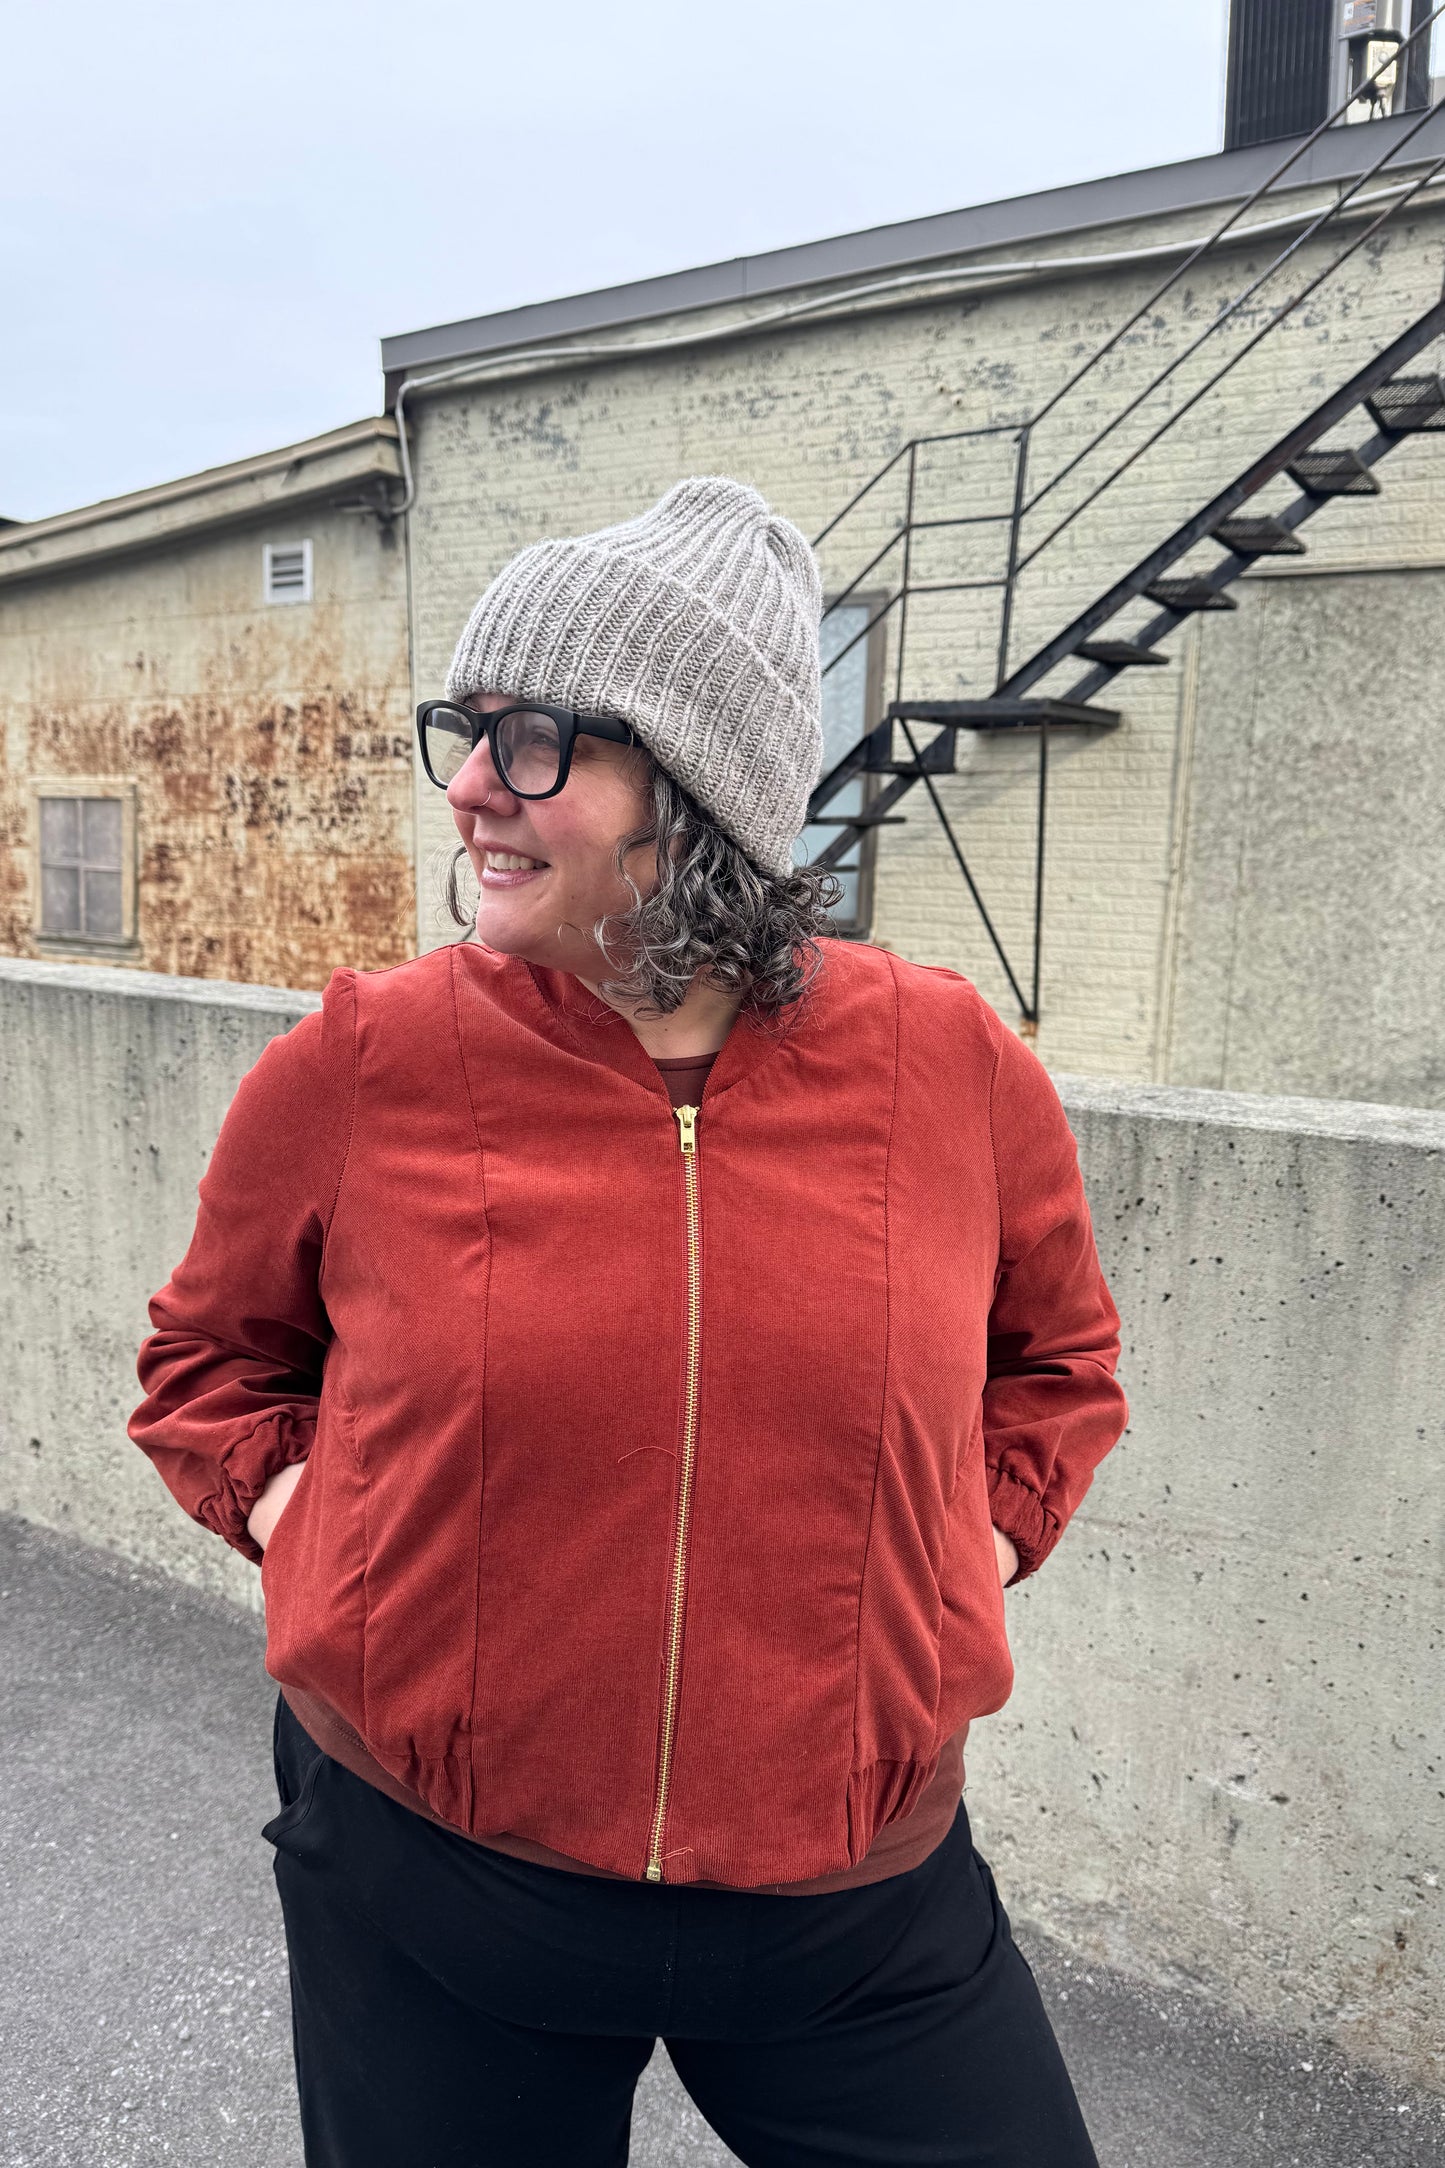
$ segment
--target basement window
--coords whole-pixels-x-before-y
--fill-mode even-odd
[[[312,541],[305,540],[283,544],[263,545],[263,593],[267,604],[308,602],[312,599]]]
[[[133,789],[127,784],[76,782],[37,785],[38,901],[37,938],[73,947],[129,945],[135,938],[134,881],[135,814]]]

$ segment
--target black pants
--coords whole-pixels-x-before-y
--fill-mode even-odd
[[[415,1815],[321,1752],[278,1693],[274,1752],[282,1810],[262,1831],[271,1843],[288,1944],[298,2089],[307,2168],[618,2168],[627,2161],[634,2088],[660,2037],[699,2112],[748,2168],[1098,2168],[1052,2028],[961,1803],[949,1837],[915,1870],[857,1889],[798,1898],[584,1877],[491,1851]]]

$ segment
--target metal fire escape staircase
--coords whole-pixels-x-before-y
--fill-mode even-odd
[[[929,798],[1019,1008],[1026,1034],[1038,1023],[1048,745],[1051,730],[1112,730],[1121,716],[1096,699],[1122,670],[1168,664],[1159,644],[1197,612],[1235,609],[1231,585],[1262,558],[1305,554],[1300,529],[1335,500],[1378,495],[1377,466],[1410,436],[1445,430],[1445,382],[1439,373],[1410,373],[1410,364],[1445,333],[1445,297],[1434,303],[1028,658],[1010,668],[1009,653],[1021,575],[1165,434],[1445,169],[1445,155],[1411,167],[1403,184],[1368,189],[1439,111],[1437,104],[1316,214],[1291,220],[1300,229],[1203,330],[1040,487],[1029,488],[1029,450],[1039,427],[1199,263],[1227,239],[1248,240],[1245,215],[1276,188],[1342,108],[1291,153],[1024,424],[919,436],[900,448],[814,540],[819,549],[891,474],[904,484],[904,508],[889,537],[827,607],[825,618],[866,594],[869,621],[830,656],[829,673],[885,619],[893,620],[892,697],[882,717],[823,775],[809,802],[808,825],[838,830],[810,859],[817,866],[837,865],[868,831],[904,820],[894,809],[919,784]],[[956,772],[958,732],[1013,732],[1038,730],[1031,987],[1024,991],[937,789],[937,777]],[[1037,541],[1029,539],[1028,515],[1082,468],[1108,437],[1244,310],[1265,285],[1319,235],[1343,239],[1338,251],[1190,393]],[[910,698],[905,677],[907,623],[913,597],[994,589],[1001,599],[995,683],[982,698]],[[1012,439],[1013,485],[1009,510],[924,520],[917,516],[920,464],[931,448],[989,439]],[[928,532],[992,525],[1007,529],[1007,563],[997,576],[940,582],[916,576],[919,545]],[[1283,477],[1299,494],[1266,512],[1254,500]],[[895,588],[879,603],[869,587],[891,558],[897,567]],[[1321,441],[1355,417],[1371,432],[1346,445]],[[846,788],[861,784],[861,804],[843,813],[826,811]],[[1056,671],[1073,675],[1061,694],[1034,691]],[[1182,564],[1206,547],[1218,554],[1203,566]],[[909,755],[895,758],[895,730],[902,730]],[[920,744],[914,725],[933,726],[934,736]],[[1427,34],[1445,0],[1413,35]]]

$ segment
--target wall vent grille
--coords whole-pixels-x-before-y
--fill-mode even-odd
[[[285,544],[266,544],[263,549],[263,591],[266,603],[309,602],[312,598],[312,543],[308,540]]]

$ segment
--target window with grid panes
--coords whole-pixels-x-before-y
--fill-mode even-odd
[[[825,775],[870,727],[870,693],[876,647],[882,628],[857,638],[879,610],[879,598],[860,597],[831,609],[821,625],[823,760],[821,773]],[[839,935],[866,938],[872,910],[873,831],[866,831],[832,869],[843,883],[843,894],[832,914]],[[871,795],[871,777],[858,776],[827,803],[826,813],[840,816],[861,811]],[[795,861],[805,864],[838,835],[836,825],[808,825],[795,846]],[[841,655],[833,669],[827,665]]]
[[[122,803],[118,797],[76,797],[42,796],[39,802],[40,840],[41,933],[118,940],[124,936]]]

